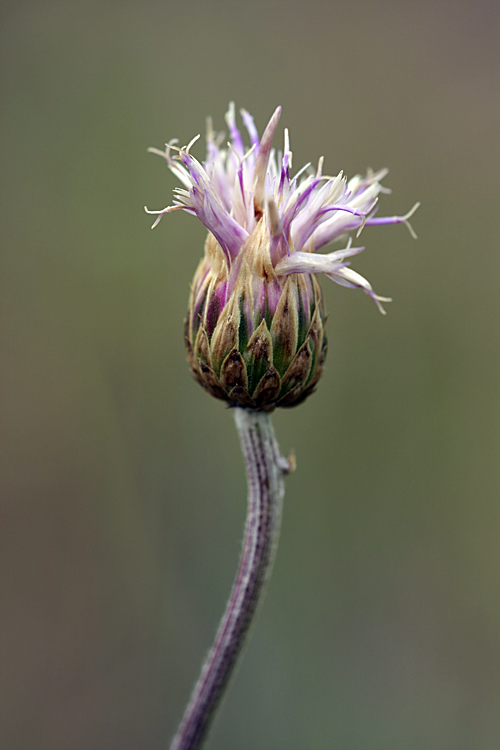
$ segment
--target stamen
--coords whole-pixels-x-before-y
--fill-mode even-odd
[[[241,164],[242,163],[254,152],[257,147],[258,144],[254,144],[250,149],[248,149],[241,160]]]
[[[256,144],[253,146],[242,156],[236,150],[231,142],[227,142],[228,147],[237,158],[240,168],[243,163],[254,151],[256,147]]]
[[[166,145],[166,150],[162,151],[153,147],[150,147],[146,150],[150,153],[153,153],[162,157],[168,160],[169,158],[169,152],[173,149],[179,152],[182,150],[173,144],[178,143],[178,139],[174,138],[169,141]]]
[[[237,152],[235,148],[231,142],[227,142],[228,147],[237,159],[240,166],[242,162],[242,158],[241,155]]]
[[[148,153],[154,153],[152,154],[158,155],[164,158],[166,158],[166,152],[159,149],[153,147],[149,147],[147,150]]]
[[[154,229],[158,225],[162,218],[165,214],[170,213],[177,210],[182,210],[186,206],[176,205],[172,206],[159,210],[149,210],[145,205],[144,207],[145,213],[152,215],[158,215],[158,217],[150,228]]]
[[[193,138],[188,144],[187,146],[179,150],[189,155],[190,148],[194,145],[194,143],[202,136],[199,134]]]
[[[365,226],[367,220],[367,216],[365,214],[362,219],[362,222],[356,234],[356,238],[359,238],[360,235]]]
[[[296,181],[311,165],[311,162],[309,162],[303,166],[297,173],[294,177],[294,178],[292,179]]]
[[[393,301],[393,299],[391,298],[384,297],[377,295],[374,293],[369,295],[371,298],[375,303],[376,304],[379,311],[382,315],[386,315],[387,313],[386,311],[380,303],[382,302],[389,303]]]
[[[383,297],[375,293],[371,285],[363,276],[349,268],[343,267],[335,272],[325,274],[330,278],[337,283],[342,286],[361,289],[364,292],[375,302],[381,314],[385,315],[386,313],[380,302],[391,302],[392,298]]]
[[[410,210],[406,215],[402,217],[403,222],[408,229],[411,235],[414,239],[418,238],[416,233],[413,229],[408,219],[414,214],[421,204],[420,202],[417,202]]]
[[[151,147],[147,149],[148,152],[160,156],[166,160],[170,167],[172,167],[172,158],[170,154],[172,149],[179,151],[181,150],[173,144],[178,142],[178,139],[173,139],[166,144],[165,152],[158,149]]]
[[[368,219],[366,222],[369,225],[379,225],[395,223],[404,223],[413,238],[417,240],[417,236],[410,223],[408,220],[415,212],[420,206],[420,202],[417,202],[410,210],[408,213],[403,216],[384,217]]]

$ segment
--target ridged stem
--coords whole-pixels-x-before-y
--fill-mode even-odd
[[[252,621],[262,596],[264,586],[272,567],[279,534],[284,487],[283,476],[293,469],[292,463],[281,457],[269,414],[234,408],[234,416],[246,464],[248,485],[248,506],[242,553],[236,578],[212,648],[203,667],[180,726],[171,746],[171,750],[199,750],[203,744],[241,652]]]

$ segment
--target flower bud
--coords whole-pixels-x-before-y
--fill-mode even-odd
[[[281,112],[278,106],[260,140],[250,113],[240,111],[252,146],[246,149],[236,123],[233,103],[226,116],[231,142],[222,149],[223,133],[215,137],[210,120],[207,124],[207,159],[201,164],[189,153],[198,136],[180,150],[171,141],[164,152],[149,149],[165,158],[169,167],[185,187],[175,189],[173,205],[159,211],[145,211],[158,215],[153,228],[165,214],[180,210],[196,215],[208,230],[204,257],[199,265],[192,284],[185,334],[189,365],[196,380],[215,397],[249,409],[271,411],[277,406],[295,406],[313,392],[322,372],[326,349],[320,288],[314,275],[322,273],[342,286],[363,290],[385,315],[381,303],[391,299],[376,295],[368,281],[350,268],[350,258],[365,248],[352,246],[351,237],[344,248],[320,255],[317,250],[355,231],[357,238],[365,226],[404,223],[414,236],[408,220],[419,204],[404,216],[375,217],[378,197],[385,190],[380,183],[387,170],[346,180],[341,171],[337,176],[322,175],[323,156],[314,171],[309,164],[291,178],[292,157],[287,129],[284,134],[284,148],[278,157],[271,145]]]

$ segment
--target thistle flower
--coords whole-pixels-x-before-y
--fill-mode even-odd
[[[341,171],[337,176],[323,175],[323,156],[315,170],[308,164],[291,177],[292,161],[288,132],[285,128],[283,152],[276,152],[271,145],[282,109],[278,106],[260,140],[251,114],[241,109],[241,116],[251,144],[247,148],[236,124],[234,103],[225,116],[231,138],[226,148],[222,147],[224,134],[214,134],[211,121],[207,120],[207,158],[202,164],[189,152],[199,136],[180,149],[171,140],[164,151],[149,149],[165,158],[169,167],[184,187],[175,188],[173,204],[159,211],[145,211],[158,215],[153,227],[167,214],[180,209],[197,216],[208,230],[204,254],[193,279],[185,331],[188,359],[194,378],[214,396],[250,410],[271,411],[277,406],[293,406],[304,400],[315,388],[321,374],[326,348],[321,292],[315,276],[322,273],[340,285],[364,291],[385,314],[381,303],[391,299],[377,295],[368,281],[349,267],[351,258],[365,248],[353,246],[351,237],[343,248],[321,255],[319,249],[354,232],[357,238],[366,225],[404,223],[415,237],[408,220],[419,204],[403,216],[375,217],[379,193],[390,192],[379,184],[387,170],[346,179]]]

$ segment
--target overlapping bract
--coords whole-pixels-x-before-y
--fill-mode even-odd
[[[265,223],[261,222],[247,240],[248,245],[233,263],[230,271],[221,247],[210,233],[207,238],[204,258],[198,267],[193,281],[185,329],[188,358],[193,376],[214,396],[246,408],[269,411],[278,406],[293,406],[305,399],[313,390],[319,378],[326,353],[326,338],[324,334],[320,287],[314,277],[306,274],[294,274],[280,278],[275,275],[266,248]]]

